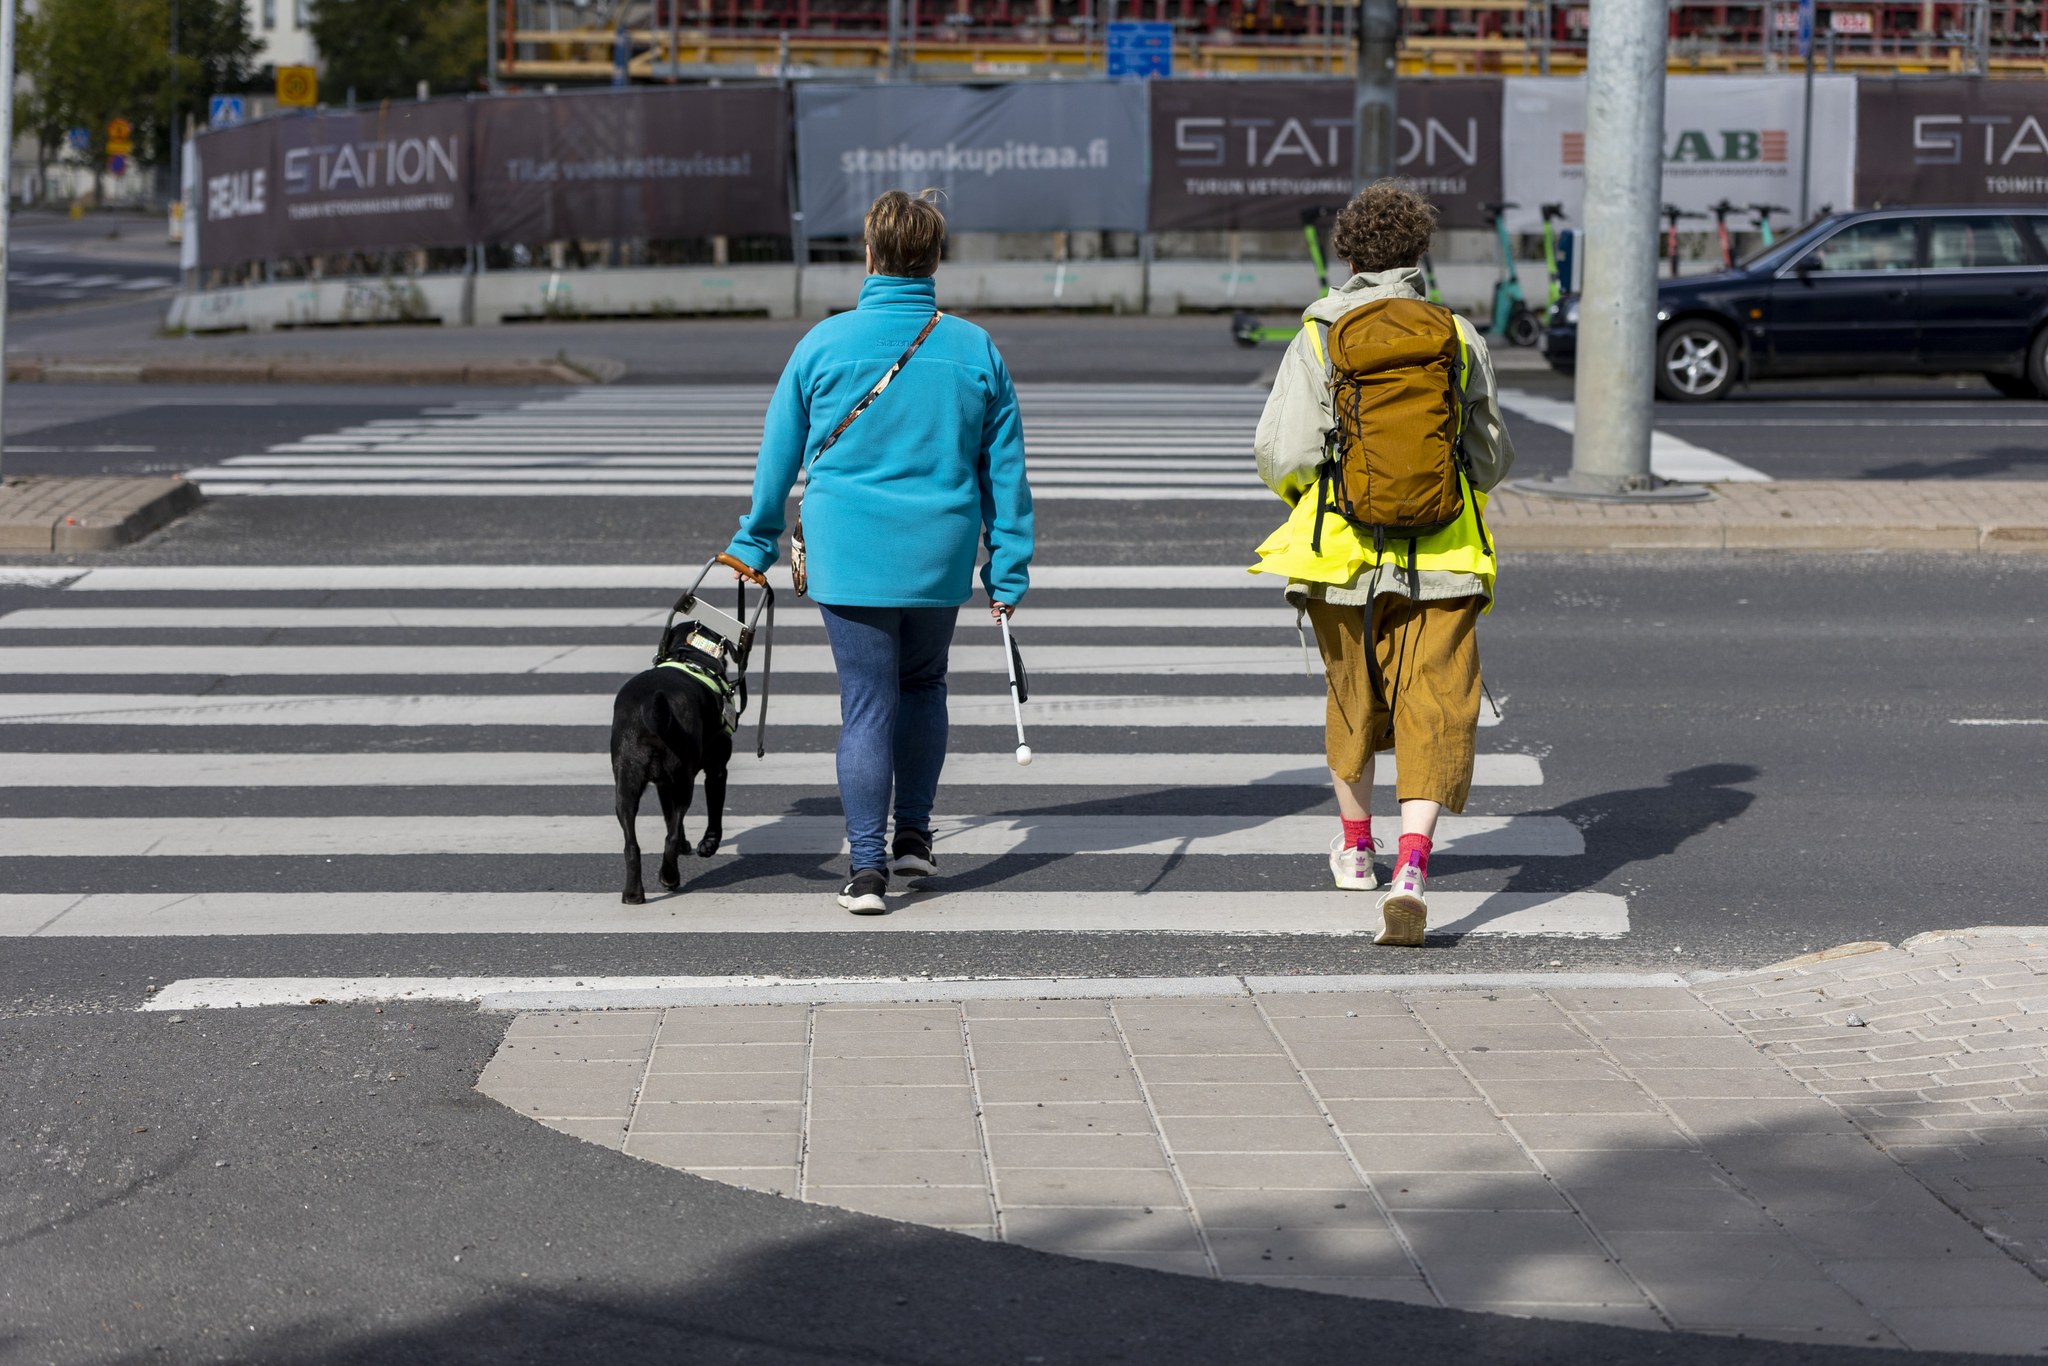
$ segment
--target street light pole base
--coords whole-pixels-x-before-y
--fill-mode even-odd
[[[1707,485],[1677,483],[1650,476],[1652,483],[1642,488],[1624,488],[1607,481],[1577,481],[1572,475],[1561,479],[1531,478],[1510,481],[1504,488],[1514,492],[1540,497],[1573,501],[1631,504],[1661,504],[1706,501],[1716,496]]]

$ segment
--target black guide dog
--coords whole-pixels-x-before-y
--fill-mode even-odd
[[[682,885],[678,859],[686,847],[683,825],[697,775],[702,772],[707,815],[706,831],[694,852],[708,858],[720,847],[727,772],[734,744],[724,719],[730,702],[699,678],[680,668],[656,665],[628,679],[616,697],[611,735],[611,756],[616,789],[616,813],[624,834],[625,880],[622,903],[644,904],[641,852],[634,826],[644,789],[652,782],[659,796],[666,836],[658,876],[661,887],[673,892]],[[725,661],[688,641],[696,623],[685,621],[667,628],[661,658],[693,664],[717,679],[726,677]]]

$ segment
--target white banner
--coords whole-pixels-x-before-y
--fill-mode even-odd
[[[1748,205],[1778,205],[1777,223],[1790,225],[1800,200],[1803,77],[1671,77],[1666,82],[1663,202],[1699,215],[1724,198],[1746,210],[1730,218],[1731,228],[1749,226]],[[1569,224],[1582,224],[1586,143],[1584,81],[1578,78],[1508,78],[1503,99],[1503,198],[1520,206],[1508,216],[1511,231],[1539,231],[1541,204],[1562,202]],[[1850,76],[1823,76],[1814,78],[1811,207],[1852,208],[1856,125],[1856,80]],[[1712,228],[1710,219],[1680,224],[1684,232]]]

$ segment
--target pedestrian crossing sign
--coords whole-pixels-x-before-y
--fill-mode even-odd
[[[245,109],[242,97],[235,95],[214,95],[209,98],[208,127],[216,129],[238,126],[245,121]]]

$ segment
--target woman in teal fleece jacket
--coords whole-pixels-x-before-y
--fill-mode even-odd
[[[856,309],[818,324],[795,348],[769,404],[750,506],[726,553],[762,572],[776,560],[789,495],[801,470],[808,481],[802,508],[809,593],[820,605],[839,677],[842,718],[837,767],[853,873],[838,901],[857,914],[885,912],[889,873],[924,877],[936,872],[929,819],[947,742],[946,666],[957,610],[971,596],[975,566],[984,538],[989,552],[980,577],[996,613],[1012,611],[1027,591],[1034,530],[1021,418],[1012,380],[988,333],[965,320],[943,316],[888,387],[821,457],[819,448],[936,314],[934,273],[944,235],[944,220],[930,197],[891,191],[874,202],[865,222],[869,270]],[[883,855],[892,787],[896,831],[892,856]]]

